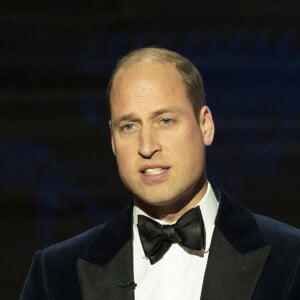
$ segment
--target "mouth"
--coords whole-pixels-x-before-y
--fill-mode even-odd
[[[166,170],[168,169],[166,168],[149,168],[145,169],[141,172],[147,175],[158,175],[162,173]]]
[[[155,165],[157,166],[144,166],[144,167],[140,169],[140,173],[145,176],[148,177],[159,177],[163,175],[164,174],[169,173],[167,172],[171,169],[170,168],[169,166],[159,166]]]
[[[146,184],[151,184],[163,182],[169,177],[170,173],[170,167],[162,166],[146,166],[140,170],[141,178],[142,181]]]

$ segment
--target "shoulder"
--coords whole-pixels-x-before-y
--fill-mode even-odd
[[[131,210],[127,209],[122,212],[107,222],[89,229],[84,232],[64,241],[54,244],[36,252],[34,256],[24,285],[22,291],[20,299],[45,299],[49,292],[60,294],[60,299],[74,299],[75,296],[80,294],[80,290],[78,284],[77,267],[79,259],[84,259],[91,262],[100,263],[107,260],[107,258],[114,254],[114,246],[118,250],[121,246],[124,239],[131,235],[128,229],[131,223],[130,214]]]
[[[31,300],[40,299],[46,299],[49,292],[54,293],[59,290],[60,294],[69,289],[68,286],[72,287],[71,291],[80,293],[79,286],[75,283],[77,282],[76,271],[76,264],[77,258],[83,255],[86,245],[92,242],[102,229],[103,225],[99,225],[87,231],[62,242],[50,246],[36,252],[34,256],[21,293],[20,299],[33,299]]]
[[[85,252],[89,245],[93,243],[101,233],[106,225],[106,223],[93,227],[83,232],[63,241],[56,243],[38,251],[39,255],[44,262],[48,262],[59,261],[64,264],[68,263],[68,261],[72,261],[75,257],[79,257],[83,256]]]
[[[279,255],[276,257],[286,257],[287,259],[296,260],[300,257],[300,230],[292,226],[266,216],[264,216],[254,213],[234,200],[225,191],[219,191],[217,195],[220,203],[217,217],[215,223],[224,235],[235,247],[241,251],[252,249],[265,245],[271,245],[274,254]]]
[[[122,240],[128,230],[127,230],[131,223],[131,219],[130,216],[132,211],[132,207],[128,206],[121,212],[104,223],[91,228],[81,233],[61,242],[49,246],[39,252],[39,255],[49,262],[55,261],[57,263],[64,265],[70,261],[70,262],[79,257],[85,257],[90,254],[91,249],[101,250],[102,246],[108,248],[118,240]]]
[[[257,225],[264,240],[271,243],[276,246],[281,247],[285,249],[290,249],[295,248],[298,252],[300,258],[300,229],[290,225],[271,218],[269,217],[253,213],[253,215],[256,221]]]

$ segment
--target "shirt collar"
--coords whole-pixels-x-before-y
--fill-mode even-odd
[[[206,192],[202,198],[196,206],[200,207],[205,229],[206,235],[206,252],[210,247],[210,245],[214,228],[214,222],[216,217],[219,204],[209,181]],[[164,224],[164,222],[160,220],[151,217],[138,207],[134,206],[133,209],[133,238],[134,248],[139,252],[142,257],[146,257],[145,256],[141,243],[137,227],[138,219],[138,215],[144,215],[156,221],[161,224]]]

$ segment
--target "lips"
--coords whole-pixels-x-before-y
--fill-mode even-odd
[[[144,174],[153,175],[158,175],[162,173],[162,171],[163,173],[165,169],[163,168],[148,168],[143,171]]]
[[[147,166],[143,166],[140,170],[141,173],[147,175],[158,175],[169,169],[171,167],[159,165],[145,165]]]
[[[159,166],[155,165],[157,166],[146,166],[140,170],[141,178],[143,182],[148,184],[149,183],[151,184],[165,181],[168,178],[169,174],[170,167],[163,166]]]

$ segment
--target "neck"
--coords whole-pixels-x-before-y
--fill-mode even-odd
[[[135,199],[134,204],[141,209],[150,216],[156,219],[158,219],[170,224],[174,223],[184,214],[189,210],[195,207],[201,200],[205,194],[207,190],[208,183],[206,178],[197,193],[194,193],[194,196],[189,198],[189,200],[183,199],[178,200],[174,200],[171,204],[163,205],[155,205],[147,203],[139,199]]]

